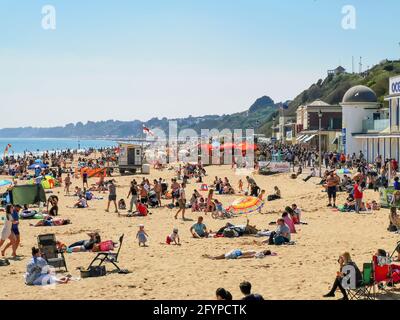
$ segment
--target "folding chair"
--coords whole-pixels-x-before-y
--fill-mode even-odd
[[[348,293],[349,300],[373,300],[375,299],[373,289],[374,285],[373,274],[373,267],[372,263],[364,263],[363,266],[363,270],[362,274],[363,276],[362,283],[359,287],[355,289],[351,289],[347,290],[347,295]]]
[[[40,250],[48,264],[59,269],[64,268],[67,273],[68,271],[64,255],[62,251],[58,250],[56,238],[54,234],[48,234],[44,235],[38,235],[38,246]]]
[[[374,288],[375,291],[375,284],[378,288],[378,291],[383,291],[387,292],[389,287],[389,286],[393,286],[394,282],[392,276],[392,271],[391,267],[390,260],[389,258],[385,259],[388,260],[383,264],[378,262],[378,257],[374,255],[373,260],[373,270]]]
[[[109,252],[111,251],[105,252],[99,252],[89,265],[88,269],[93,266],[96,261],[100,261],[98,265],[96,266],[101,266],[104,262],[108,262],[113,264],[120,273],[122,271],[118,265],[117,266],[119,254],[121,249],[124,237],[124,233],[119,239],[119,245],[117,253]]]

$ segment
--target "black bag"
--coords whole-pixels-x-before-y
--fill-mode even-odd
[[[92,266],[87,270],[81,270],[81,276],[82,278],[101,277],[106,275],[106,267],[104,266]]]

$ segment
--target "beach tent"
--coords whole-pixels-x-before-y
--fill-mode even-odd
[[[36,164],[41,164],[44,162],[40,159],[37,159],[33,162]]]
[[[246,214],[254,212],[260,209],[264,206],[264,201],[261,200],[257,197],[256,197],[247,196],[236,199],[228,209],[227,211],[233,214]]]
[[[38,184],[39,185],[23,185],[14,187],[9,191],[10,201],[13,205],[17,205],[17,204],[22,206],[26,204],[26,205],[37,204],[40,202],[46,202],[46,197],[44,189],[42,185]]]
[[[81,177],[85,171],[87,173],[89,178],[96,177],[102,177],[100,176],[106,177],[107,173],[107,169],[105,168],[98,168],[94,169],[85,167],[83,168],[81,168],[80,173]]]

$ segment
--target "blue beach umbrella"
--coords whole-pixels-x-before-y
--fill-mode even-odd
[[[40,164],[33,164],[28,167],[28,169],[33,170],[39,168],[48,168],[48,166],[42,163]]]

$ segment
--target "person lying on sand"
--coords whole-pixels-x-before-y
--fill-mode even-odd
[[[218,256],[204,255],[202,257],[214,260],[221,260],[242,259],[259,258],[263,258],[267,256],[275,256],[276,254],[271,252],[270,250],[265,250],[257,252],[258,251],[243,251],[239,249],[235,249],[225,254],[219,255]]]
[[[55,219],[50,216],[49,216],[44,219],[40,220],[35,224],[30,224],[30,226],[39,227],[43,226],[50,227],[55,226],[59,226],[71,224],[71,221],[68,219]]]
[[[77,252],[83,252],[92,251],[95,245],[101,243],[101,237],[99,233],[95,232],[87,234],[89,238],[88,240],[83,240],[76,242],[67,247],[66,250],[68,253]]]

